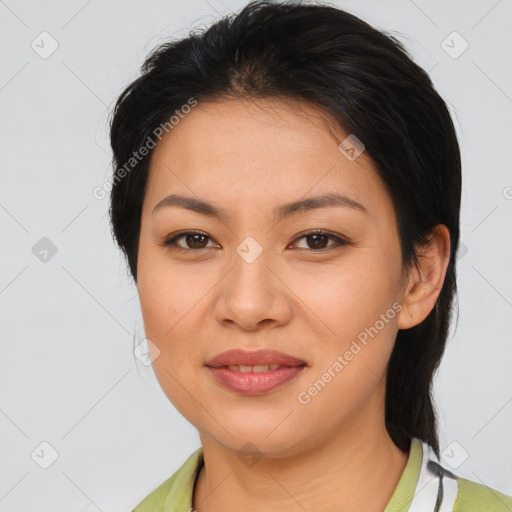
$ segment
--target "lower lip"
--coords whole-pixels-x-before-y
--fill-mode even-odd
[[[217,380],[226,387],[238,393],[250,395],[260,395],[271,391],[295,378],[304,368],[304,366],[297,366],[293,367],[285,367],[274,370],[263,372],[242,372],[231,370],[227,368],[216,368],[208,367]]]

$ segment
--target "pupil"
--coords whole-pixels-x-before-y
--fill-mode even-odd
[[[323,238],[325,243],[326,236],[325,235],[321,235],[315,234],[317,235],[309,235],[309,237],[307,238],[314,239]],[[318,243],[317,245],[314,241],[313,245],[318,248]],[[322,246],[319,248],[322,248],[326,245],[324,244],[319,244]]]
[[[188,235],[188,240],[192,239],[192,243],[190,244],[189,242],[189,246],[192,245],[192,247],[197,248],[203,248],[201,247],[196,247],[198,246],[194,245],[198,241],[195,239],[200,238],[205,238],[205,235],[197,234],[193,234],[195,235]],[[198,242],[198,245],[200,246],[202,242]]]

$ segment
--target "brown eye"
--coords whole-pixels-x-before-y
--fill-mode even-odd
[[[312,245],[312,248],[317,249],[321,249],[325,248],[328,243],[329,237],[326,235],[321,235],[316,234],[312,235],[308,235],[306,238],[308,242],[308,244]]]
[[[205,241],[208,237],[204,235],[200,234],[193,234],[191,235],[184,235],[187,245],[191,248],[196,249],[200,249],[205,247]]]
[[[207,247],[208,240],[210,240],[210,237],[204,233],[192,231],[186,231],[173,236],[165,240],[163,244],[166,246],[175,246],[179,249],[188,250],[198,250],[203,249]],[[185,239],[185,245],[176,242],[181,239]]]
[[[325,249],[329,249],[333,247],[345,245],[349,242],[343,239],[328,232],[321,230],[317,230],[305,234],[296,240],[305,239],[307,247],[300,247],[313,252],[320,252]],[[327,245],[330,240],[334,241],[335,244]]]

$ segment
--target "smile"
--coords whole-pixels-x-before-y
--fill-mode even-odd
[[[206,366],[218,383],[234,392],[249,395],[259,395],[267,393],[281,386],[295,378],[304,371],[307,365],[304,361],[284,353],[272,350],[243,351],[234,349],[220,354],[209,360]]]

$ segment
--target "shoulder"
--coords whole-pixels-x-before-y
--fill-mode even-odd
[[[416,468],[418,464],[418,459],[421,459],[421,464],[416,481],[413,504],[410,510],[424,510],[421,505],[428,502],[427,510],[445,510],[455,512],[512,512],[512,497],[490,487],[455,474],[445,467],[440,462],[432,447],[422,440],[414,439],[415,444],[411,446],[411,454],[416,456]],[[418,451],[418,442],[421,447]],[[421,452],[419,458],[417,452]]]
[[[455,512],[512,512],[512,497],[504,494],[496,490],[482,484],[463,478],[457,478],[458,486],[459,489],[453,510]]]
[[[163,505],[176,478],[176,474],[174,474],[155,489],[140,502],[131,512],[146,512],[153,511],[155,512],[163,510]]]
[[[201,466],[203,461],[203,452],[201,447],[193,453],[175,473],[156,488],[135,507],[131,512],[164,512],[168,509],[166,505],[170,503],[178,505],[185,510],[191,508],[192,497],[195,479],[197,472]]]

